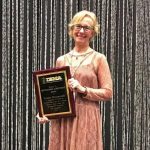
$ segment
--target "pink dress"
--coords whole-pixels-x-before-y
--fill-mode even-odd
[[[81,84],[82,85],[88,87],[88,93],[86,97],[84,97],[77,93],[75,97],[76,116],[75,118],[71,118],[53,119],[51,121],[50,131],[50,135],[49,150],[103,150],[102,137],[102,124],[100,110],[99,105],[99,101],[107,99],[111,95],[112,89],[112,82],[108,65],[105,56],[95,51],[93,51],[93,53],[89,55],[91,56],[85,59],[83,63],[79,66],[75,73],[74,78],[78,80]],[[63,61],[59,61],[57,65],[58,66],[69,65],[69,61],[71,57],[70,53],[60,57],[63,57]],[[71,67],[71,72],[75,71],[75,67]],[[103,88],[104,90],[100,91],[99,88]]]

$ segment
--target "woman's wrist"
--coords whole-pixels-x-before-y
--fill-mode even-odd
[[[84,86],[85,90],[83,94],[85,97],[87,94],[87,87]]]
[[[80,93],[84,96],[88,95],[87,94],[87,87],[83,86],[82,91]]]

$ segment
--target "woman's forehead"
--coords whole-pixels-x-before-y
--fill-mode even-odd
[[[91,18],[87,16],[85,17],[81,20],[76,21],[76,23],[83,24],[91,25],[92,27],[93,23],[93,22],[92,18]]]

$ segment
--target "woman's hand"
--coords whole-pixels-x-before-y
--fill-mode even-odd
[[[49,122],[49,119],[45,116],[41,117],[40,118],[39,113],[35,116],[37,117],[40,124],[43,124]]]
[[[69,79],[68,82],[69,87],[72,91],[76,91],[80,93],[84,93],[86,89],[84,88],[86,87],[84,87],[80,84],[78,80],[76,80],[73,78]]]

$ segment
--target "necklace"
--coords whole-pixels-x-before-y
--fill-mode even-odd
[[[82,57],[84,57],[90,53],[91,53],[91,51],[87,53],[79,54],[74,54],[74,50],[73,53],[72,52],[71,57],[75,57],[76,61],[77,60]]]
[[[77,61],[78,59],[78,58],[82,56],[83,58],[79,63],[77,66],[74,66],[74,70],[73,68],[71,75],[72,73],[72,76],[73,78],[75,74],[81,65],[93,52],[93,49],[92,51],[82,54],[78,55],[74,55],[74,51],[72,52],[71,57],[71,62],[69,63],[71,67],[73,67],[72,63],[72,59],[73,55],[76,59]]]

